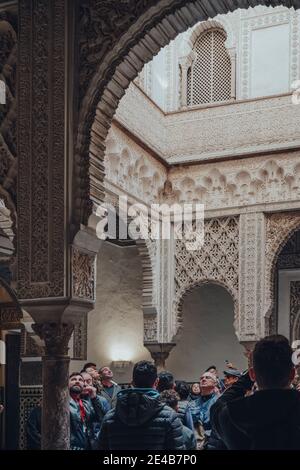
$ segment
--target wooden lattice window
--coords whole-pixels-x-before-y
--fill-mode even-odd
[[[219,29],[215,29],[208,31],[200,36],[194,45],[195,59],[187,74],[187,102],[188,106],[198,105],[208,103],[227,101],[231,99],[231,62],[230,57],[225,46],[226,36],[225,32]]]

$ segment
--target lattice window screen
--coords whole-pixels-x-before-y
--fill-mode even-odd
[[[187,102],[189,106],[230,100],[231,96],[231,61],[225,46],[226,37],[224,32],[220,30],[211,30],[200,36],[195,45],[194,50],[196,54],[196,58],[188,73],[187,82]]]

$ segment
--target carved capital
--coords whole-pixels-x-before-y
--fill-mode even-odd
[[[177,344],[173,343],[144,343],[144,345],[149,351],[154,362],[158,369],[165,369],[165,362],[169,356],[170,353],[173,348]]]
[[[68,346],[70,338],[74,328],[74,325],[70,324],[58,323],[53,323],[48,322],[44,323],[37,323],[32,325],[33,331],[44,341],[45,345],[46,356],[68,356]]]

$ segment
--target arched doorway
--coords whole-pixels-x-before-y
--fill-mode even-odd
[[[114,373],[115,380],[120,383],[127,383],[131,381],[133,363],[146,358],[150,358],[149,352],[143,347],[144,337],[144,327],[142,299],[143,277],[142,264],[138,249],[135,243],[128,244],[114,243],[105,241],[100,249],[97,266],[96,308],[88,315],[88,341],[87,358],[101,367],[108,365]]]
[[[234,302],[229,292],[223,287],[214,283],[210,283],[194,287],[185,297],[182,306],[182,314],[183,322],[181,330],[182,332],[177,342],[177,346],[173,349],[167,362],[167,368],[176,373],[176,377],[190,381],[197,381],[204,370],[212,365],[216,365],[221,373],[226,367],[225,360],[231,362],[238,368],[242,370],[246,367],[246,362],[243,353],[243,348],[239,343],[234,330]]]

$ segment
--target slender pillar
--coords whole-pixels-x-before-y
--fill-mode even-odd
[[[43,358],[43,395],[42,418],[42,450],[68,450],[70,443],[70,423],[69,400],[68,383],[70,358],[68,355],[68,344],[74,327],[72,324],[54,323],[33,324],[32,328],[45,343],[45,355]]]
[[[234,48],[232,48],[228,50],[231,62],[231,99],[234,100],[236,99],[236,49]]]
[[[187,107],[187,81],[188,67],[186,63],[184,62],[183,62],[179,65],[181,65],[181,107]]]

